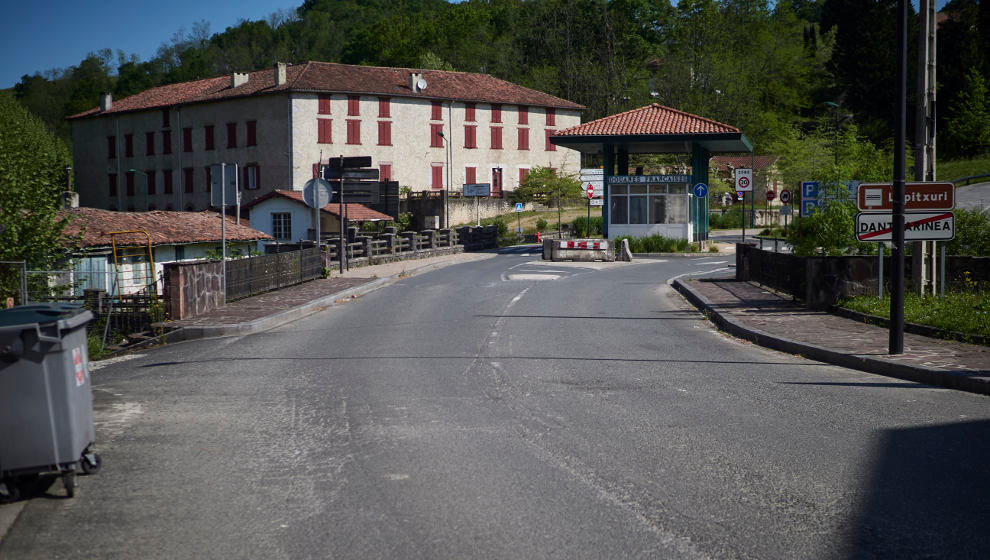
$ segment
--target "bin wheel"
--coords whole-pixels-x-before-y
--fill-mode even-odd
[[[100,455],[97,453],[84,453],[80,460],[80,466],[83,473],[89,475],[97,473],[102,468],[102,461]]]
[[[0,504],[15,502],[20,498],[20,489],[18,485],[15,481],[11,480],[6,482],[0,482]]]
[[[62,480],[65,491],[68,498],[74,497],[75,493],[75,471],[67,471],[62,474]]]

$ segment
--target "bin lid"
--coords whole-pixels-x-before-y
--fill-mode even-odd
[[[0,310],[0,327],[28,324],[50,324],[69,317],[78,313],[83,310],[81,304],[60,302],[58,303],[47,303],[26,305]]]

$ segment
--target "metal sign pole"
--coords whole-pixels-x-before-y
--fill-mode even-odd
[[[226,222],[225,218],[226,200],[226,174],[225,172],[226,164],[221,162],[221,214],[222,254],[222,288],[224,299],[226,303],[227,290],[226,275]]]
[[[344,204],[343,181],[344,155],[340,154],[340,161],[341,177],[339,181],[339,212],[338,216],[340,224],[339,262],[340,268],[340,273],[344,272],[347,258],[346,253],[344,218]]]
[[[883,269],[884,253],[884,245],[881,241],[878,245],[878,256],[879,254],[878,263],[878,298],[882,300],[884,291],[883,287],[883,283],[884,273]]]
[[[905,190],[905,139],[906,117],[907,35],[907,0],[898,0],[897,35],[897,111],[895,121],[895,140],[892,225],[893,253],[892,290],[890,306],[889,354],[903,354],[904,336],[904,284]]]

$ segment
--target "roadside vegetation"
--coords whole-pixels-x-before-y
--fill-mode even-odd
[[[990,337],[990,290],[968,290],[947,292],[944,298],[930,296],[922,297],[914,293],[905,293],[904,304],[904,314],[906,322],[925,325],[945,330]],[[840,306],[852,310],[889,319],[890,299],[888,295],[881,299],[875,296],[861,296],[841,301]]]

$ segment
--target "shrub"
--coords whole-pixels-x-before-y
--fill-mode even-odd
[[[546,230],[548,226],[548,222],[543,218],[539,218],[536,222],[536,225],[537,231],[546,231]]]
[[[572,221],[572,226],[576,235],[580,237],[589,237],[602,234],[602,219],[599,215],[598,217],[592,217],[590,221],[590,232],[589,229],[588,217],[579,217]]]
[[[679,239],[669,238],[659,235],[654,235],[647,237],[631,237],[625,236],[616,239],[616,246],[621,244],[622,239],[628,239],[629,243],[630,251],[634,253],[664,253],[687,252],[694,252],[698,251],[698,245],[689,243],[687,239]]]

